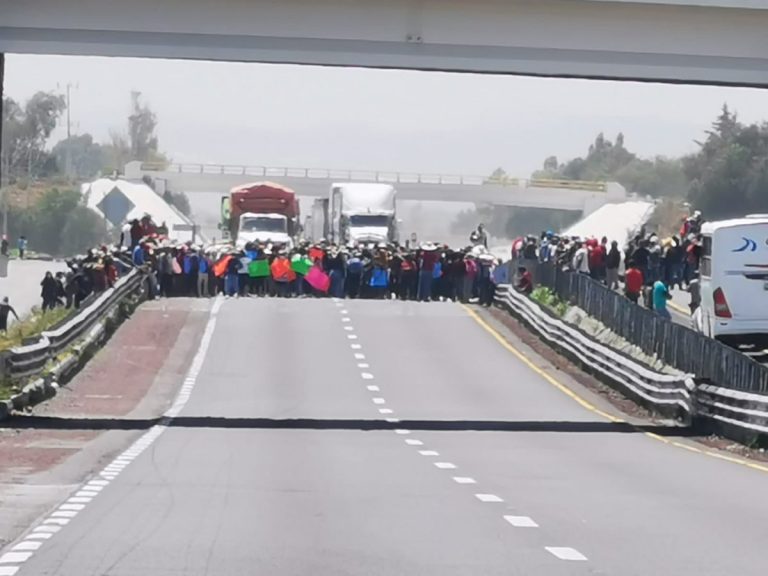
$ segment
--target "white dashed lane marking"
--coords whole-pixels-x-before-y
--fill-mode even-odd
[[[587,561],[586,557],[572,547],[544,547],[548,552],[561,560],[572,561]],[[516,528],[539,528],[538,524],[530,516],[504,515],[503,519],[510,525]],[[505,501],[497,494],[482,493],[474,493],[475,498],[483,503],[501,503]],[[452,480],[458,484],[476,484],[477,482],[474,478],[465,476],[453,476]],[[456,465],[451,462],[432,462],[438,469],[448,470],[457,469]],[[438,451],[423,449],[418,451],[420,455],[427,457],[436,457],[440,455]],[[413,438],[406,438],[405,443],[410,446],[424,446],[423,442]],[[342,322],[347,323],[351,321],[347,316],[349,312],[345,309],[341,309]],[[371,372],[361,372],[361,379],[370,380],[375,377]],[[374,397],[371,402],[381,406],[387,402],[381,397]],[[356,366],[360,369],[370,369],[370,364],[366,362],[358,362]],[[396,429],[395,433],[401,435],[408,435],[412,431],[405,429]],[[378,408],[380,414],[392,414],[393,410],[389,408]],[[367,390],[373,392],[380,392],[379,386],[367,385]],[[104,470],[118,473],[122,469],[114,465]],[[354,355],[355,360],[365,360],[365,354],[357,352]],[[354,350],[359,350],[363,347],[359,344],[354,343],[349,346]],[[355,328],[346,324],[343,329],[347,332],[353,332]],[[347,334],[347,338],[351,340],[357,339],[356,334]],[[386,418],[386,422],[399,422],[398,418]],[[114,464],[127,465],[128,462],[118,460]],[[40,546],[41,542],[31,542],[27,544]],[[78,502],[79,498],[70,499],[70,502]],[[42,534],[42,536],[50,536],[50,534]],[[21,550],[21,548],[14,548],[14,550]],[[337,302],[337,307],[342,305]],[[88,501],[87,497],[82,499]],[[27,548],[33,550],[37,548]],[[1,571],[0,576],[4,576]]]
[[[23,563],[31,557],[33,553],[31,552],[8,552],[0,556],[0,564],[4,564]]]
[[[12,547],[11,551],[34,551],[38,549],[42,546],[42,542],[28,541],[24,541]]]
[[[400,419],[392,417],[387,417],[389,418],[385,418],[385,421],[389,423],[395,423],[400,422]]]
[[[13,576],[18,572],[19,568],[14,566],[0,566],[0,576]]]
[[[454,481],[460,484],[475,484],[476,480],[470,477],[453,477]]]
[[[573,561],[585,561],[588,559],[582,554],[573,548],[567,547],[545,547],[545,549],[556,557],[562,560]]]
[[[526,528],[535,528],[539,526],[532,518],[525,516],[519,516],[505,515],[504,518],[508,523],[515,527]]]
[[[496,495],[492,494],[479,493],[474,495],[480,502],[488,503],[503,502],[503,499]]]

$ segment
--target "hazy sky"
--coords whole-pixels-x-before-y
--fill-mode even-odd
[[[139,90],[158,115],[160,147],[176,161],[282,166],[392,170],[484,175],[500,165],[516,176],[528,176],[550,154],[562,160],[584,153],[590,141],[602,130],[610,139],[623,130],[627,147],[641,155],[678,155],[695,149],[694,139],[700,138],[725,101],[746,121],[762,120],[768,116],[768,94],[764,90],[461,74],[186,61],[8,55],[6,63],[6,95],[22,100],[39,90],[62,90],[67,81],[78,86],[72,92],[72,119],[76,133],[90,132],[99,140],[106,140],[110,130],[124,129],[132,90]]]

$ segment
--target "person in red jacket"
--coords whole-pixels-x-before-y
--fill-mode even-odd
[[[644,278],[640,269],[636,267],[634,261],[629,261],[627,269],[625,273],[625,294],[628,299],[635,303],[637,303],[643,287]]]

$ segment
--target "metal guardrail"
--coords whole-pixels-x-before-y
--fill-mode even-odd
[[[677,375],[660,373],[648,368],[622,353],[596,341],[588,335],[566,323],[507,285],[501,285],[497,290],[495,301],[514,315],[518,316],[552,346],[578,362],[589,372],[603,379],[626,395],[631,396],[658,413],[688,421],[692,418],[693,410],[691,393],[694,388],[693,375],[681,373]]]
[[[614,387],[660,414],[677,417],[686,422],[721,431],[742,441],[751,442],[768,437],[768,395],[742,391],[701,381],[696,374],[682,374],[678,376],[658,373],[638,363],[624,354],[596,341],[575,327],[570,326],[530,299],[518,293],[507,285],[497,288],[495,302],[528,325],[555,349],[580,363],[588,371],[604,380],[609,380]]]
[[[145,276],[139,271],[134,269],[118,280],[114,287],[102,293],[71,318],[53,330],[42,332],[37,343],[12,348],[8,353],[5,374],[15,380],[31,377],[41,372],[49,361],[68,348],[71,344],[85,336],[89,329],[128,296],[140,290]]]
[[[631,302],[622,295],[609,289],[602,284],[584,275],[562,270],[552,264],[539,264],[534,267],[535,284],[551,288],[562,300],[575,304],[591,316],[597,319],[627,341],[638,346],[647,354],[655,356],[668,365],[722,387],[760,394],[768,394],[768,368],[740,352],[685,326],[673,323],[657,315],[650,310]]]
[[[557,188],[578,191],[607,192],[607,183],[601,182],[537,179],[530,180],[506,177],[502,178],[491,178],[479,176],[411,173],[357,170],[254,166],[174,163],[169,164],[141,163],[141,171],[159,171],[183,174],[220,175],[264,178],[298,178],[391,183],[478,186],[491,185],[530,188]]]

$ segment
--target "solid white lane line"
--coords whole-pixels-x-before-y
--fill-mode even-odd
[[[380,414],[392,414],[393,412],[393,410],[388,408],[381,408],[378,410]]]
[[[455,469],[456,465],[452,463],[448,462],[434,462],[434,464],[437,468],[442,469]]]
[[[380,390],[379,386],[373,385],[369,385],[365,388],[370,391],[380,391]]]
[[[366,372],[362,372],[361,375],[362,378],[365,379],[369,380],[374,378],[373,374]]]
[[[379,404],[377,405],[385,404],[386,402],[384,398],[376,397],[372,399],[372,400],[374,404]]]
[[[439,452],[432,450],[420,450],[419,453],[423,456],[439,456]]]
[[[358,368],[365,369],[370,368],[370,364],[362,362],[360,363],[358,363],[357,366]]]
[[[0,556],[0,564],[12,564],[23,563],[32,556],[33,552],[8,552]]]
[[[479,493],[474,496],[482,502],[490,503],[499,502],[503,502],[503,499],[498,496],[494,494],[489,494]]]
[[[510,524],[515,527],[528,528],[535,528],[539,526],[532,518],[525,516],[518,516],[506,515],[502,517]]]
[[[419,440],[415,439],[407,439],[406,438],[405,443],[412,446],[418,446],[423,445],[423,442]]]
[[[363,360],[366,358],[364,354],[360,353],[354,353],[354,358],[358,360]]]
[[[476,480],[470,477],[453,477],[454,481],[460,484],[475,484]]]
[[[569,547],[545,547],[545,549],[556,557],[562,560],[573,561],[586,561],[588,557],[586,557],[578,551],[573,548]]]
[[[12,551],[36,551],[42,546],[43,542],[27,541],[22,541],[11,548]]]

